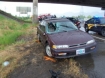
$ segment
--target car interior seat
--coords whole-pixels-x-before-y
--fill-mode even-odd
[[[48,26],[48,30],[49,32],[53,32],[57,29],[56,28],[51,22]]]

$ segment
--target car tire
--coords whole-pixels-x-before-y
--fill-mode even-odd
[[[85,25],[85,32],[87,32],[88,34],[89,30],[88,27],[89,26]]]
[[[45,51],[45,52],[47,56],[52,57],[51,49],[50,48],[49,44],[46,44]]]
[[[102,35],[102,34],[98,32],[98,35]]]
[[[105,36],[105,28],[102,28],[101,32],[102,36]]]

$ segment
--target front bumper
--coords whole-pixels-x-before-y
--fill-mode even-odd
[[[51,49],[51,51],[53,55],[54,58],[68,58],[77,56],[84,55],[89,53],[96,52],[96,51],[96,45],[91,45],[93,46],[84,47],[71,49],[61,50],[57,50]],[[79,49],[85,49],[85,53],[81,54],[76,54],[76,50],[78,50]],[[68,53],[65,55],[57,55],[60,53]],[[90,48],[95,47],[94,49],[92,49]]]

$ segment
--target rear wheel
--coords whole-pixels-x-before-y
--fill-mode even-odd
[[[85,25],[85,32],[87,32],[88,34],[89,30],[88,27],[89,26]]]
[[[105,36],[105,28],[102,28],[101,32],[102,36]]]
[[[45,51],[47,56],[52,57],[52,55],[50,47],[47,43],[45,49]]]

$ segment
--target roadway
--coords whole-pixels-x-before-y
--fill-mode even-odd
[[[104,75],[105,69],[104,71],[105,67],[105,37],[102,36],[97,34],[97,33],[91,31],[88,33],[92,36],[94,36],[92,37],[96,40],[97,44],[97,51],[94,53],[90,53],[92,54],[77,57],[75,57],[75,59],[79,64],[80,62],[81,67],[82,67],[84,72],[89,75],[89,78],[105,78],[105,73]],[[81,24],[82,28],[81,26],[80,30],[84,31],[83,24]]]

